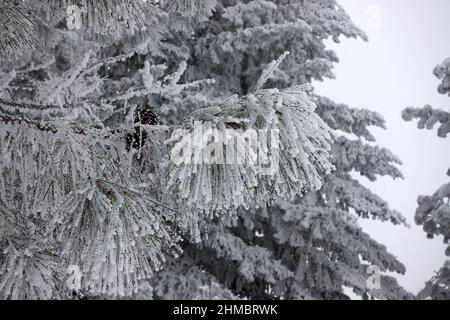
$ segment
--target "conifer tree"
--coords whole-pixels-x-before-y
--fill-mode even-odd
[[[450,240],[450,182],[440,187],[432,196],[422,196],[418,198],[418,206],[415,216],[415,222],[422,226],[429,239],[439,236],[443,236],[444,243],[448,245]],[[446,138],[450,132],[450,112],[433,108],[430,104],[422,108],[408,108],[403,111],[403,119],[407,121],[418,119],[418,128],[431,130],[438,126],[438,136],[441,138]],[[431,280],[427,282],[424,289],[418,294],[419,299],[450,300],[450,261],[447,261],[444,265]],[[438,88],[439,93],[450,96],[450,57],[441,64],[435,67],[434,74],[441,82]],[[450,246],[448,246],[445,252],[446,256],[450,256]],[[450,168],[446,175],[450,176]]]
[[[185,243],[184,256],[168,265],[161,276],[157,276],[151,280],[156,298],[194,296],[195,285],[187,287],[183,285],[190,279],[188,275],[179,274],[179,264],[194,265],[213,277],[225,288],[242,298],[267,299],[347,299],[344,287],[350,288],[363,298],[406,299],[413,297],[400,287],[394,278],[381,274],[381,287],[374,291],[367,287],[368,273],[374,265],[382,272],[389,271],[404,273],[405,267],[381,245],[364,233],[358,225],[357,218],[371,218],[407,226],[406,220],[399,213],[390,209],[387,203],[359,183],[351,174],[354,170],[373,181],[379,176],[403,177],[396,165],[401,161],[389,151],[367,143],[375,140],[368,129],[372,126],[384,128],[384,121],[380,115],[363,109],[354,109],[322,97],[314,97],[315,112],[333,129],[343,131],[353,136],[352,139],[337,135],[332,149],[334,172],[325,178],[322,188],[316,192],[301,191],[302,197],[286,199],[247,209],[241,207],[236,218],[220,219],[207,225],[208,239],[198,244]],[[334,52],[327,50],[323,40],[330,38],[339,42],[339,36],[367,38],[352,22],[342,8],[333,0],[313,1],[242,1],[224,0],[218,2],[214,12],[207,22],[199,25],[181,46],[178,33],[174,40],[189,56],[185,79],[189,81],[205,78],[216,79],[214,87],[216,95],[247,94],[258,88],[258,78],[264,75],[264,67],[286,51],[291,52],[266,82],[267,87],[283,88],[333,76],[332,65],[338,60]],[[315,96],[308,87],[309,96]],[[178,115],[184,118],[182,109]],[[177,293],[172,290],[176,288],[181,288]]]

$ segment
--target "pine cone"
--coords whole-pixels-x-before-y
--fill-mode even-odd
[[[140,123],[144,125],[157,125],[158,123],[158,118],[156,114],[152,112],[151,108],[149,106],[145,106],[140,110],[136,111],[135,123]]]
[[[136,150],[140,150],[146,143],[148,138],[148,134],[146,130],[139,126],[134,128],[134,133],[128,133],[126,139],[127,145],[127,149],[129,152],[132,148]],[[135,124],[150,125],[158,125],[158,119],[157,115],[153,112],[149,106],[144,106],[143,108],[136,111],[135,120]]]

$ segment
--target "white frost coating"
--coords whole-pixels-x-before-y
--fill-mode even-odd
[[[279,167],[273,176],[264,174],[261,167],[250,162],[234,164],[199,164],[194,151],[191,158],[178,165],[169,158],[165,164],[170,167],[169,172],[168,190],[179,195],[190,208],[200,210],[209,216],[233,212],[241,206],[247,208],[252,204],[262,205],[269,204],[278,197],[285,199],[291,199],[309,190],[317,190],[321,188],[321,175],[329,173],[333,168],[329,158],[330,145],[332,140],[329,128],[315,113],[315,105],[300,86],[285,90],[261,90],[225,105],[193,113],[178,129],[185,129],[185,134],[175,135],[169,141],[175,150],[182,149],[186,136],[195,137],[197,128],[196,123],[210,125],[219,130],[225,131],[231,127],[238,129],[228,131],[237,136],[241,135],[240,130],[254,129],[279,130],[279,150],[272,150],[268,152],[279,152]],[[244,153],[250,152],[243,146],[238,144],[237,151]],[[200,151],[206,151],[203,144]],[[246,159],[250,155],[246,154],[242,159]],[[225,145],[224,154],[228,153]]]
[[[272,61],[268,66],[263,72],[262,75],[258,81],[256,87],[255,86],[255,91],[262,89],[264,85],[267,81],[272,75],[278,69],[280,65],[289,53],[290,52],[285,52],[284,54],[280,56],[277,60]]]

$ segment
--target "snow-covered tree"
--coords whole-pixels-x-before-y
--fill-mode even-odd
[[[448,245],[450,240],[450,182],[440,187],[432,196],[421,196],[418,200],[418,206],[415,216],[415,221],[418,225],[422,225],[424,230],[427,234],[428,238],[432,239],[437,236],[443,236],[444,243]],[[442,138],[446,138],[450,132],[450,111],[439,110],[427,105],[422,108],[408,108],[403,111],[403,119],[407,121],[411,121],[415,119],[419,119],[418,125],[419,129],[427,129],[431,130],[438,126],[438,136]],[[438,273],[426,285],[424,289],[420,292],[418,297],[422,299],[450,300],[450,261],[447,261]],[[438,88],[439,93],[450,96],[450,57],[434,69],[434,74],[438,79],[442,80]],[[445,251],[446,256],[450,256],[450,244]],[[446,175],[450,176],[450,168]]]
[[[358,218],[371,218],[407,226],[405,219],[397,212],[389,209],[388,204],[354,179],[354,171],[373,181],[379,176],[403,177],[396,165],[401,161],[389,151],[373,145],[374,139],[369,130],[370,126],[384,127],[384,120],[376,113],[335,103],[325,97],[316,97],[308,86],[303,86],[315,105],[315,112],[336,132],[332,152],[335,170],[325,178],[322,189],[313,193],[299,190],[303,197],[280,199],[270,204],[237,209],[237,219],[232,216],[214,220],[206,226],[208,238],[200,243],[184,242],[184,256],[166,267],[162,277],[158,276],[150,282],[155,286],[154,298],[175,298],[202,296],[201,292],[193,293],[195,286],[184,286],[192,278],[187,274],[180,274],[179,265],[195,265],[204,273],[213,277],[223,290],[230,289],[234,295],[244,298],[269,299],[347,299],[346,286],[364,298],[405,299],[413,297],[399,286],[394,278],[383,275],[383,271],[405,272],[404,266],[381,245],[364,233],[358,225]],[[324,41],[330,38],[338,42],[340,36],[365,38],[364,34],[352,23],[342,7],[333,0],[306,1],[284,0],[265,1],[261,0],[245,1],[221,0],[208,20],[200,23],[184,37],[177,33],[169,43],[179,47],[178,56],[187,57],[188,64],[185,81],[194,81],[206,78],[215,79],[214,95],[227,97],[232,94],[247,95],[259,88],[261,75],[267,86],[282,89],[294,85],[307,83],[314,79],[333,77],[332,66],[338,59],[334,52],[326,49]],[[264,78],[266,66],[286,51],[290,53],[269,80]],[[195,119],[203,117],[210,119],[231,115],[221,108],[193,114]],[[191,200],[193,206],[208,211],[206,204],[211,202],[202,195],[191,199],[193,193],[186,193],[186,198]],[[380,288],[373,290],[366,285],[373,269],[380,270]],[[246,198],[247,189],[238,188],[239,197],[227,206],[227,211]],[[203,174],[189,178],[188,183],[198,185]],[[228,126],[240,128],[242,121],[228,120]],[[188,111],[181,110],[174,114],[184,120]],[[230,111],[244,113],[233,106]],[[198,289],[203,287],[202,281],[198,281]],[[248,99],[243,99],[240,104],[247,104]],[[341,131],[349,134],[341,137]],[[179,288],[176,292],[169,288]]]

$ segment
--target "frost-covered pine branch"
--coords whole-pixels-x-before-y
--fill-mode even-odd
[[[333,168],[329,159],[331,135],[327,126],[314,112],[316,107],[302,87],[296,87],[285,90],[259,90],[242,98],[232,97],[221,105],[192,113],[174,132],[170,141],[173,145],[171,155],[167,162],[170,167],[169,172],[168,190],[177,194],[193,210],[199,210],[209,216],[219,215],[234,212],[241,207],[249,208],[249,205],[269,205],[278,198],[291,199],[310,190],[317,190],[321,188],[321,176],[330,172]],[[257,87],[262,87],[269,74],[265,72]],[[269,73],[273,72],[281,60],[269,68]],[[259,145],[259,139],[266,145]]]
[[[437,125],[439,126],[438,131],[438,136],[445,139],[450,132],[450,112],[438,109],[434,109],[428,105],[422,108],[408,108],[403,111],[403,119],[406,121],[411,121],[415,119],[419,119],[418,124],[418,129],[427,129],[431,130]]]
[[[1,26],[0,35],[0,59],[2,60],[8,57],[20,55],[20,52],[34,48],[38,41],[38,35],[36,23],[27,11],[25,6],[17,1],[7,0],[2,0],[0,3],[0,22]]]
[[[448,301],[450,297],[450,261],[447,261],[444,265],[436,274],[431,280],[427,282],[424,288],[418,293],[418,298],[424,300],[431,300],[429,299]]]
[[[193,27],[200,22],[204,22],[208,17],[212,15],[215,9],[217,4],[217,0],[162,0],[161,3],[162,8],[169,13],[170,18],[173,22],[171,27],[176,31],[186,32],[192,30]]]
[[[124,32],[130,35],[135,35],[143,32],[147,30],[148,26],[155,22],[155,17],[158,9],[154,5],[154,1],[116,0],[65,0],[61,1],[47,0],[48,4],[49,10],[56,10],[60,7],[68,13],[67,18],[67,24],[75,27],[78,22],[82,24],[78,27],[85,32],[99,35],[116,37],[121,36]]]

